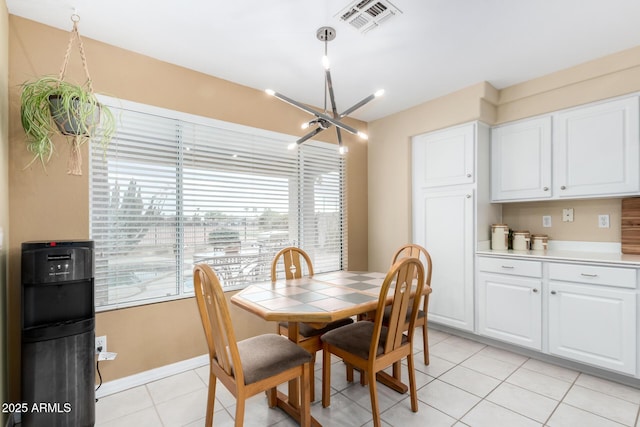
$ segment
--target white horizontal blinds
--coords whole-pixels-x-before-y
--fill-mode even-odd
[[[176,142],[179,131],[179,121],[128,110],[119,110],[117,114],[118,120],[118,130],[105,154],[99,147],[91,147],[91,235],[95,243],[95,261],[96,307],[125,305],[129,303],[177,295],[176,280],[176,250],[178,239],[178,207],[176,189],[178,149]]]
[[[255,282],[269,279],[271,262],[276,252],[288,245],[299,246],[310,252],[316,272],[340,270],[343,266],[345,224],[343,220],[343,162],[333,144],[307,142],[297,150],[285,149],[293,137],[122,101],[108,103],[118,118],[118,131],[105,154],[96,144],[91,151],[91,236],[96,245],[96,309],[102,309],[141,304],[193,295],[192,271],[194,263],[205,262],[212,265],[226,288],[233,289]]]
[[[269,280],[271,260],[276,251],[297,241],[295,222],[290,221],[297,211],[297,205],[290,205],[290,195],[295,193],[295,183],[297,175],[297,162],[296,153],[286,149],[286,141],[265,136],[258,136],[244,132],[194,124],[185,127],[184,183],[185,249],[185,259],[194,263],[205,262],[212,265],[226,288],[245,286],[252,281]]]
[[[346,252],[344,248],[346,232],[346,218],[343,200],[344,174],[344,159],[338,152],[335,145],[311,141],[304,144],[300,152],[300,204],[301,238],[300,245],[310,256],[313,262],[314,271],[318,273],[339,270],[346,266]]]

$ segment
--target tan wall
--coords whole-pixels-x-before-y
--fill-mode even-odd
[[[0,326],[0,402],[7,402],[7,368],[6,349],[7,323],[6,319],[7,309],[7,264],[9,220],[8,155],[9,140],[8,125],[8,97],[7,92],[8,84],[8,61],[9,57],[8,46],[8,13],[5,0],[1,0],[0,5],[0,114]],[[5,416],[3,413],[0,417],[0,423],[4,425]]]
[[[607,98],[640,91],[640,46],[625,51],[497,91],[487,84],[480,84],[426,103],[405,111],[370,123],[369,174],[369,269],[386,269],[390,255],[395,248],[411,239],[410,137],[417,134],[476,119],[491,124],[503,123]],[[620,199],[607,199],[564,203],[554,202],[521,203],[502,204],[503,217],[508,224],[546,234],[555,239],[583,241],[620,242]],[[558,215],[563,207],[575,207],[576,221],[572,223],[562,223]],[[611,229],[597,228],[597,214],[610,214]],[[541,229],[541,212],[552,215],[553,228]]]
[[[10,104],[9,127],[9,201],[11,234],[9,244],[9,325],[11,329],[9,339],[10,397],[18,399],[20,254],[20,242],[31,240],[80,239],[89,238],[87,161],[85,148],[84,176],[79,177],[66,176],[67,145],[61,141],[57,144],[57,153],[45,172],[38,164],[24,169],[31,159],[24,146],[24,136],[19,119],[19,84],[41,74],[58,74],[68,41],[69,33],[14,16],[9,16],[9,100]],[[92,40],[83,38],[89,67],[96,92],[120,98],[222,120],[294,135],[300,134],[299,123],[310,118],[306,114],[259,91],[208,76]],[[119,353],[118,359],[100,366],[104,380],[109,381],[143,371],[204,354],[206,350],[194,299],[189,299],[97,313],[96,335],[107,335],[108,349]],[[350,150],[347,159],[347,207],[349,218],[349,269],[365,269],[367,264],[367,194],[366,188],[367,146],[346,135],[346,143]],[[235,310],[238,338],[276,328],[247,313]],[[77,48],[73,48],[68,79],[82,82],[84,78]],[[348,119],[352,125],[366,130],[366,123]],[[334,133],[324,132],[331,143]]]

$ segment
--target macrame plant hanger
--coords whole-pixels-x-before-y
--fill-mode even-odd
[[[91,78],[89,72],[82,40],[78,30],[78,24],[81,18],[75,13],[70,17],[73,24],[67,49],[59,74],[59,81],[63,81],[66,73],[73,43],[77,39],[80,55],[86,78],[86,83],[89,92],[93,95],[94,92]],[[82,160],[80,148],[86,135],[76,133],[71,143],[69,159],[67,165],[67,174],[74,175],[82,175]]]

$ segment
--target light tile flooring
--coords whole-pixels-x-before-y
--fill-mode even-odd
[[[555,427],[624,426],[639,427],[640,390],[441,332],[430,330],[430,366],[423,365],[421,333],[416,333],[415,354],[419,409],[417,413],[411,412],[408,394],[401,395],[381,385],[378,390],[383,425],[409,427],[468,426],[489,427],[550,426]],[[96,427],[182,426],[195,427],[204,425],[207,389],[208,365],[103,398],[96,403]],[[324,426],[372,426],[368,387],[346,382],[344,366],[338,358],[333,361],[331,378],[332,394],[330,408],[321,408],[321,351],[316,360],[316,400],[312,406],[312,415]],[[268,408],[265,396],[261,393],[248,401],[245,416],[245,426],[296,426],[282,410]],[[235,399],[220,383],[217,387],[214,422],[217,427],[233,426]],[[403,366],[403,380],[407,383],[406,366]]]

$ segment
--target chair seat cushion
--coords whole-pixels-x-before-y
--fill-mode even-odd
[[[322,335],[327,332],[340,327],[354,323],[353,319],[349,318],[344,318],[328,323],[325,327],[318,329],[311,326],[303,322],[299,322],[299,334],[304,337],[307,338],[315,336]],[[288,327],[288,322],[280,322],[279,325],[286,328]]]
[[[254,383],[260,380],[270,377],[294,367],[310,362],[312,357],[311,354],[300,347],[283,336],[276,334],[265,334],[239,341],[237,345],[244,374],[245,385]]]
[[[328,332],[322,335],[321,339],[322,341],[346,351],[368,361],[373,331],[375,326],[374,322],[366,321],[360,321]],[[376,355],[383,354],[387,333],[387,328],[382,326],[379,342]],[[403,334],[403,343],[409,341]]]

